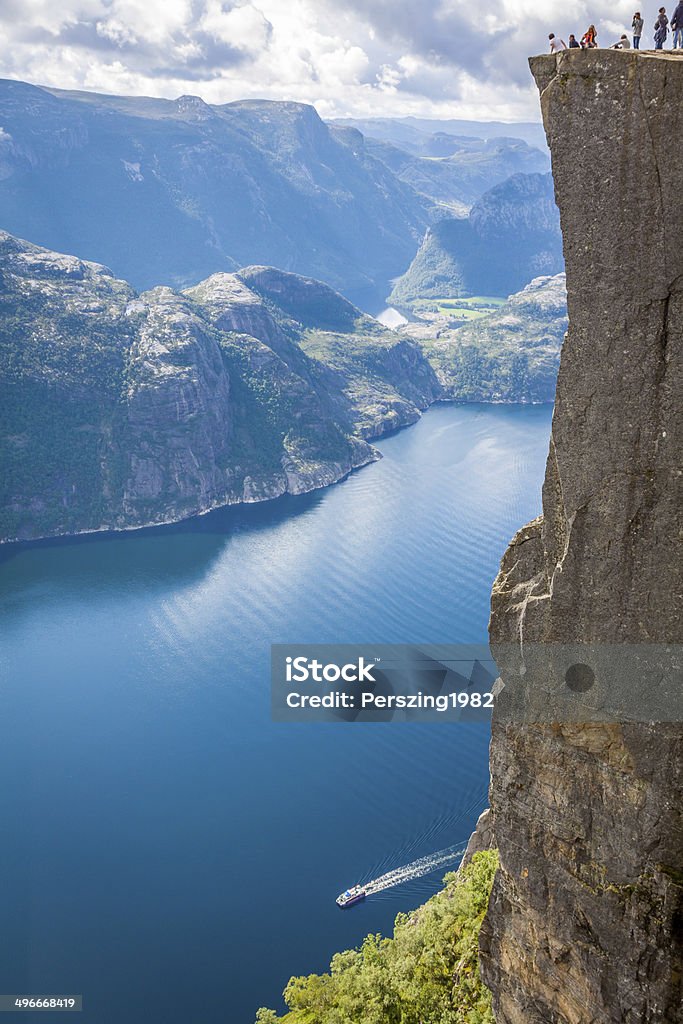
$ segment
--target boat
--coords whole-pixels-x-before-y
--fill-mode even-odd
[[[355,885],[339,895],[336,900],[337,905],[343,909],[351,906],[365,899],[367,894],[366,890],[360,885]]]

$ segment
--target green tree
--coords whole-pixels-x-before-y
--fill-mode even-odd
[[[290,1012],[279,1018],[271,1011],[259,1010],[257,1024],[424,1024],[493,1024],[490,993],[482,983],[479,972],[478,935],[487,907],[497,863],[497,851],[485,851],[475,855],[463,873],[446,875],[443,890],[411,915],[398,914],[392,939],[369,934],[359,948],[334,955],[328,974],[292,977],[283,996]]]

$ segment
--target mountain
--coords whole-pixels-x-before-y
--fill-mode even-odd
[[[353,136],[362,135],[356,139],[355,146],[364,145],[365,151],[385,164],[397,177],[436,204],[459,216],[466,215],[470,206],[487,191],[516,173],[546,173],[550,169],[547,151],[531,146],[520,138],[499,136],[483,138],[437,132],[429,134],[407,126],[404,122],[383,119],[363,121],[349,121],[332,122],[338,137],[351,143]]]
[[[219,273],[182,293],[163,286],[140,294],[101,265],[46,250],[2,232],[0,244],[0,541],[172,522],[221,505],[305,492],[332,483],[379,456],[366,439],[414,421],[442,391],[418,345],[385,329],[324,284],[268,268],[251,266],[240,273]]]
[[[561,349],[568,323],[565,274],[536,278],[520,292],[513,295],[492,313],[454,330],[443,326],[435,340],[420,340],[422,348],[435,370],[445,397],[462,401],[553,402]],[[415,325],[409,324],[403,329],[415,336]],[[425,339],[435,327],[431,325],[423,330]]]
[[[417,155],[430,155],[426,151],[432,144],[430,140],[435,136],[468,137],[475,139],[491,140],[501,138],[522,140],[530,146],[547,151],[545,133],[541,122],[514,122],[480,121],[457,119],[434,119],[411,117],[401,118],[380,117],[376,118],[344,118],[336,119],[330,123],[354,127],[366,136],[391,143]]]
[[[0,80],[0,226],[49,248],[104,263],[141,290],[161,283],[182,288],[218,271],[232,271],[249,264],[272,265],[322,280],[368,307],[383,300],[392,280],[410,261],[433,214],[433,203],[400,180],[353,138],[345,139],[321,121],[312,106],[253,100],[211,107],[192,95],[172,100],[117,97],[39,88],[17,81]]]
[[[545,154],[520,140],[501,138],[490,140],[471,139],[440,134],[431,137],[432,144],[425,155],[415,156],[390,143],[366,138],[366,151],[389,167],[399,179],[438,204],[455,211],[457,215],[465,214],[468,207],[484,193],[516,173],[540,173],[549,171],[549,160]]]
[[[482,978],[492,991],[497,1024],[535,1020],[571,1024],[672,1024],[681,1020],[683,943],[683,688],[681,684],[681,596],[683,589],[681,476],[683,309],[683,206],[680,202],[683,151],[670,143],[683,106],[683,62],[672,53],[590,50],[531,59],[550,144],[565,241],[570,324],[562,354],[541,515],[518,532],[504,556],[492,593],[490,636],[501,674],[491,741],[491,804],[500,864],[480,938]]]
[[[560,273],[563,269],[562,241],[558,211],[554,200],[552,176],[539,174],[517,174],[489,191],[474,205],[466,219],[445,219],[435,224],[427,233],[417,254],[405,274],[396,281],[388,301],[406,307],[421,299],[433,297],[456,297],[472,295],[506,296],[522,288],[531,279],[537,276]]]

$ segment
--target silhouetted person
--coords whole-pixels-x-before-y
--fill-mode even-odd
[[[671,18],[671,26],[673,33],[673,49],[683,49],[683,0],[680,0]]]
[[[668,34],[668,26],[669,22],[664,7],[660,7],[658,17],[654,27],[655,31],[654,37],[655,45],[655,50],[662,50]]]
[[[641,16],[640,12],[636,12],[633,18],[632,24],[633,42],[633,49],[640,49],[640,42],[644,25],[644,20]]]

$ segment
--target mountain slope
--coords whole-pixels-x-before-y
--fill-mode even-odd
[[[457,872],[446,875],[443,889],[412,914],[398,914],[392,939],[369,934],[359,948],[335,954],[328,974],[291,978],[283,994],[290,1011],[280,1018],[273,1010],[262,1008],[256,1014],[256,1024],[380,1024],[432,1024],[493,1024],[490,994],[480,980],[477,943],[479,929],[487,906],[497,858],[494,850],[476,852],[470,862]]]
[[[99,265],[48,251],[0,232],[0,541],[175,521],[220,505],[299,493],[330,484],[378,455],[364,439],[411,422],[440,394],[440,386],[418,347],[386,330],[325,285],[266,268],[248,268],[241,274],[217,274],[182,294],[163,286],[140,294]],[[344,360],[326,359],[325,345],[344,346]],[[314,336],[317,359],[306,353]]]
[[[389,301],[399,306],[408,306],[421,299],[433,297],[457,297],[471,295],[491,295],[506,296],[520,289],[535,276],[560,273],[563,268],[562,241],[551,175],[518,174],[486,193],[473,207],[467,219],[446,219],[437,223],[428,231],[416,256],[405,274],[396,281]]]
[[[568,324],[565,275],[560,274],[553,277],[540,277],[512,296],[497,311],[454,330],[447,327],[439,330],[436,340],[428,340],[429,328],[425,328],[425,339],[420,342],[444,389],[444,397],[463,401],[551,402],[554,398],[561,349]],[[410,323],[404,329],[406,333],[416,330]]]
[[[192,284],[216,271],[229,271],[248,264],[268,264],[322,279],[361,302],[382,301],[391,280],[408,264],[431,217],[431,202],[420,196],[362,148],[345,144],[322,122],[313,108],[304,104],[249,101],[211,107],[195,96],[172,101],[58,92],[6,80],[0,83],[0,227],[44,245],[104,263],[139,289],[162,283],[175,286]]]

